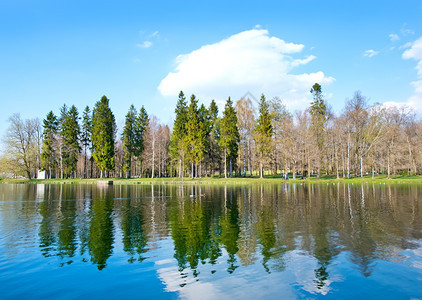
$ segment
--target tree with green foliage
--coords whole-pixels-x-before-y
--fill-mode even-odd
[[[169,148],[171,157],[174,162],[178,162],[179,174],[179,178],[183,178],[185,156],[186,152],[186,145],[185,140],[186,134],[187,112],[187,106],[186,99],[182,91],[179,94],[178,102],[177,102],[175,111],[176,115],[176,118],[174,122],[172,135],[171,135]]]
[[[318,170],[317,175],[320,176],[322,162],[325,151],[324,151],[326,132],[326,126],[328,118],[328,113],[327,108],[325,102],[323,98],[321,86],[316,82],[310,90],[313,96],[313,100],[310,107],[311,123],[311,130],[313,134],[317,147],[318,153],[318,160],[317,164],[318,166]]]
[[[47,178],[52,179],[52,170],[56,165],[56,151],[55,147],[58,130],[59,123],[57,118],[51,110],[43,121],[43,137],[44,135],[43,141],[41,158],[42,160],[42,167],[47,173]]]
[[[96,102],[93,112],[93,118],[92,122],[93,126],[92,133],[93,156],[100,172],[100,176],[102,179],[104,175],[108,178],[108,172],[113,170],[115,166],[114,149],[116,126],[115,118],[109,107],[109,99],[105,96],[103,96],[100,101]]]
[[[103,193],[102,197],[95,197],[90,204],[90,223],[88,231],[89,238],[88,239],[88,247],[91,258],[91,262],[97,266],[98,270],[104,269],[107,265],[108,258],[112,255],[115,239],[114,235],[116,230],[114,227],[113,212],[113,208],[114,202],[112,189],[106,189]]]
[[[209,149],[209,137],[211,133],[211,122],[210,115],[208,110],[205,106],[204,104],[201,104],[198,111],[199,117],[199,129],[201,133],[202,131],[202,137],[200,137],[200,142],[203,147],[203,153],[201,161],[199,163],[199,177],[201,177],[202,171],[202,160],[205,160],[205,154],[207,154]]]
[[[142,160],[141,156],[144,150],[145,134],[149,125],[149,117],[145,108],[142,106],[138,114],[135,119],[136,126],[135,127],[135,137],[134,142],[135,140],[133,155],[140,160],[141,164],[141,171],[140,173],[142,177]]]
[[[220,125],[220,144],[224,152],[224,168],[225,178],[227,178],[227,159],[229,160],[230,168],[230,177],[232,177],[233,166],[233,162],[237,162],[236,161],[238,154],[238,146],[240,138],[238,129],[237,124],[237,115],[235,110],[233,106],[233,103],[229,97],[226,103]]]
[[[137,112],[133,104],[130,107],[125,119],[125,125],[123,129],[122,137],[122,141],[124,152],[124,164],[123,171],[127,172],[127,178],[131,178],[132,162],[132,158],[135,153],[135,151],[137,144],[137,132],[136,127],[137,123],[136,122]]]
[[[61,114],[59,122],[60,126],[60,134],[62,141],[63,146],[61,153],[61,163],[62,161],[61,170],[61,178],[64,178],[64,173],[67,177],[71,176],[74,179],[77,165],[78,155],[81,149],[79,143],[80,127],[78,121],[79,118],[77,109],[73,104],[69,110],[65,104],[61,110]]]
[[[221,151],[219,143],[220,135],[220,120],[218,116],[218,108],[215,101],[212,100],[208,109],[208,129],[209,133],[207,136],[207,148],[208,160],[210,171],[211,176],[217,168],[219,163],[221,159]]]
[[[267,159],[272,150],[272,139],[273,133],[272,120],[271,115],[269,110],[269,106],[265,98],[264,94],[262,94],[260,99],[259,106],[259,116],[256,122],[255,133],[255,140],[257,145],[257,149],[259,154],[260,164],[260,178],[263,178],[264,174],[263,169],[264,163]]]
[[[91,112],[89,106],[86,106],[83,113],[81,131],[80,141],[83,148],[84,158],[84,164],[83,177],[87,179],[87,162],[88,150],[91,146],[92,121],[92,117]]]
[[[198,108],[198,101],[194,95],[192,94],[187,112],[186,134],[185,139],[187,146],[187,154],[188,158],[191,163],[191,176],[192,178],[198,175],[198,165],[204,156],[205,150],[205,143],[206,141],[204,124],[201,121],[201,117]]]

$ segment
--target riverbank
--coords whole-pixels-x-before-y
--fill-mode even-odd
[[[269,176],[264,178],[254,177],[244,177],[227,178],[221,177],[190,178],[152,178],[133,178],[129,179],[119,178],[115,178],[101,179],[97,178],[93,179],[39,179],[0,179],[0,183],[45,184],[96,184],[104,180],[111,181],[115,184],[192,184],[241,184],[264,183],[316,183],[314,184],[323,183],[380,183],[409,184],[411,183],[422,184],[422,175],[412,176],[393,176],[388,180],[386,175],[377,175],[373,180],[371,176],[360,178],[362,177],[357,177],[348,179],[344,178],[337,179],[332,176],[325,176],[320,178],[312,177],[309,179],[284,180],[281,176]]]

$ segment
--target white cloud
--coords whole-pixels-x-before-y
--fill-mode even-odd
[[[148,41],[144,41],[143,43],[139,44],[137,44],[137,47],[140,48],[149,48],[153,45],[152,42]]]
[[[398,48],[401,50],[406,49],[411,47],[412,45],[412,43],[410,42],[408,42]]]
[[[390,41],[394,42],[400,40],[400,37],[396,34],[392,33],[389,35]]]
[[[379,51],[377,51],[370,49],[371,50],[366,50],[363,55],[370,58],[379,54]]]
[[[414,88],[414,93],[408,100],[407,105],[415,109],[418,113],[422,115],[422,36],[420,38],[413,42],[407,50],[403,52],[402,57],[404,59],[413,59],[417,61],[417,64],[415,68],[417,70],[417,74],[418,80],[410,83]]]
[[[249,91],[257,97],[263,92],[267,97],[279,96],[291,107],[297,107],[304,103],[308,104],[310,97],[309,91],[312,85],[317,82],[323,85],[329,84],[335,80],[331,77],[327,77],[322,71],[312,73],[292,74],[291,71],[298,66],[307,64],[316,58],[312,55],[295,59],[292,55],[300,53],[304,49],[304,45],[286,42],[280,38],[269,36],[268,30],[257,28],[241,32],[214,44],[205,45],[187,54],[179,55],[176,59],[176,67],[174,72],[170,72],[161,82],[158,89],[163,96],[177,96],[181,89],[187,94],[193,93],[203,100],[207,101],[211,99],[221,100],[231,96],[235,101]]]
[[[422,60],[422,37],[412,43],[410,49],[406,50],[402,55],[404,59],[409,59]]]
[[[401,34],[405,36],[409,35],[413,35],[414,33],[414,31],[408,28],[407,29],[407,24],[404,24],[401,29]]]
[[[155,31],[151,34],[149,36],[150,38],[154,37],[158,37],[159,33],[158,29],[157,31]]]
[[[159,31],[157,30],[148,35],[143,31],[140,32],[140,35],[144,36],[145,41],[136,45],[136,47],[145,49],[149,48],[153,46],[153,42],[150,40],[158,40],[159,38]]]
[[[312,55],[308,56],[307,58],[303,59],[296,59],[296,60],[292,62],[292,66],[295,67],[297,66],[306,64],[315,59],[316,59],[316,57]]]

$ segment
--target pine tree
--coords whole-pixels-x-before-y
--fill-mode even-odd
[[[185,156],[186,152],[186,146],[185,139],[186,135],[187,111],[187,106],[186,99],[182,91],[179,94],[179,96],[175,111],[176,117],[173,127],[172,135],[171,135],[169,148],[171,157],[173,162],[177,162],[179,170],[179,178],[183,177],[184,165]]]
[[[224,168],[225,178],[227,178],[227,159],[229,159],[230,169],[230,177],[232,177],[233,164],[236,160],[238,155],[238,146],[240,138],[238,129],[237,124],[237,115],[230,97],[229,97],[225,105],[225,109],[221,120],[220,129],[221,134],[220,138],[220,142],[221,146],[224,150]]]
[[[203,156],[205,146],[202,142],[202,138],[204,133],[203,128],[200,123],[200,117],[198,109],[198,101],[194,95],[192,95],[190,101],[187,112],[187,123],[185,124],[186,128],[186,135],[185,139],[187,147],[187,156],[191,164],[191,177],[193,178],[197,173],[195,171],[195,167],[201,160]]]
[[[199,122],[198,105],[198,101],[195,96],[196,95],[191,95],[189,106],[188,106],[186,127],[186,134],[185,138],[187,149],[187,157],[191,165],[191,178],[195,177],[194,166],[196,159],[197,154],[198,132]]]
[[[258,119],[256,123],[255,132],[255,138],[257,146],[258,151],[260,156],[260,177],[263,178],[263,168],[264,162],[268,157],[271,151],[271,144],[273,132],[272,124],[271,115],[269,111],[269,106],[266,100],[264,95],[262,94],[259,104],[259,115]]]
[[[136,128],[137,122],[136,123],[137,112],[134,106],[135,105],[131,105],[125,119],[125,125],[123,129],[122,137],[122,141],[124,152],[124,164],[123,171],[127,172],[127,178],[131,178],[131,173],[132,157],[135,153],[136,146],[137,140],[137,132]]]
[[[108,176],[108,172],[113,170],[115,166],[114,149],[115,135],[116,127],[115,118],[109,107],[109,100],[105,95],[95,105],[93,112],[93,117],[92,122],[93,126],[91,139],[92,139],[93,150],[93,154],[92,154],[100,172],[101,179],[104,175],[104,171],[106,176]]]
[[[58,130],[58,126],[59,126],[57,118],[51,110],[43,121],[43,129],[44,127],[43,136],[43,141],[41,158],[42,160],[42,168],[47,171],[47,175],[50,180],[52,177],[52,169],[56,166],[55,161],[56,163],[56,154],[55,147]]]
[[[149,123],[149,117],[145,108],[142,106],[136,118],[135,123],[136,121],[135,134],[135,142],[133,155],[141,160],[141,177],[142,175],[142,162],[141,157],[144,150],[145,134],[147,130]]]
[[[311,122],[311,129],[315,140],[317,145],[319,162],[318,163],[318,178],[320,175],[320,171],[322,162],[322,158],[324,154],[324,149],[326,132],[327,114],[327,108],[324,100],[322,94],[321,86],[317,83],[315,83],[310,91],[313,96],[313,101],[310,106]]]
[[[84,158],[84,169],[83,174],[84,178],[87,178],[87,163],[88,149],[90,148],[91,144],[92,123],[92,119],[91,112],[89,106],[86,106],[83,113],[82,121],[81,134],[80,141],[83,148]]]
[[[208,140],[207,145],[207,150],[209,162],[210,170],[210,174],[212,175],[216,168],[217,162],[219,162],[221,157],[220,153],[221,150],[219,146],[220,130],[220,124],[218,116],[218,108],[214,100],[212,100],[210,106],[208,110],[209,128]]]
[[[61,155],[62,159],[62,174],[63,170],[67,177],[75,177],[75,173],[77,165],[78,155],[81,149],[79,143],[80,127],[78,121],[79,118],[77,109],[73,104],[69,110],[68,110],[65,104],[61,109],[60,126],[60,134],[62,141],[63,146]],[[63,179],[63,173],[62,176]]]
[[[201,155],[199,159],[200,168],[198,172],[199,177],[201,177],[202,171],[202,162],[206,156],[204,155],[208,153],[209,145],[208,147],[209,138],[211,131],[211,122],[210,115],[208,110],[205,106],[204,104],[201,104],[198,111],[199,117],[199,127],[198,129],[201,134],[198,136],[199,144],[201,148]]]

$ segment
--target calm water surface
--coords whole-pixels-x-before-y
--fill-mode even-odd
[[[78,299],[95,298],[118,299],[180,298],[195,299],[355,299],[359,297],[373,299],[422,299],[422,185],[348,185],[340,184],[302,185],[258,184],[237,186],[119,185],[104,187],[92,185],[23,185],[0,184],[0,299]]]

